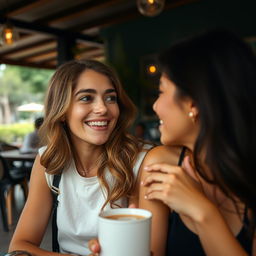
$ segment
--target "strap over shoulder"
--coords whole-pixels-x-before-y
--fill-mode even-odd
[[[57,174],[59,175],[54,175],[53,179],[53,183],[51,187],[53,197],[53,201],[52,218],[52,248],[54,252],[59,252],[58,234],[57,219],[57,212],[58,202],[57,198],[60,193],[59,188],[60,181],[61,179],[61,174]]]
[[[178,166],[181,166],[184,158],[185,157],[186,147],[182,147],[182,148],[179,159],[178,164]]]
[[[53,182],[51,186],[51,189],[53,193],[58,195],[59,194],[60,194],[59,188],[59,184],[61,179],[61,174],[56,174],[55,176],[54,174]]]

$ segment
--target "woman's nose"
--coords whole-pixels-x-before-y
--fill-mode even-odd
[[[94,109],[93,108],[94,113],[101,114],[105,114],[107,112],[107,108],[103,100],[97,100],[99,101],[95,102]]]
[[[157,101],[158,100],[156,100],[153,105],[153,109],[156,113]]]

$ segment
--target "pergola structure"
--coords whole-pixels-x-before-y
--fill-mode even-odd
[[[104,58],[104,44],[99,32],[102,28],[141,17],[136,5],[136,0],[0,0],[0,25],[9,22],[18,30],[20,36],[17,42],[13,45],[0,45],[0,63],[52,69],[56,68],[61,63],[74,58],[78,59],[89,58]],[[165,10],[194,1],[196,0],[166,0]]]

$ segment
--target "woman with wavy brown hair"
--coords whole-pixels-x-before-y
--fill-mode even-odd
[[[58,204],[57,219],[59,252],[63,255],[86,255],[90,252],[87,247],[88,240],[97,236],[97,217],[100,211],[112,207],[127,207],[128,201],[132,202],[137,199],[134,194],[136,178],[142,161],[149,147],[127,132],[134,119],[136,111],[135,107],[124,91],[116,75],[110,68],[99,62],[91,60],[85,61],[71,61],[59,67],[50,81],[45,103],[45,119],[40,131],[43,147],[39,149],[39,154],[36,159],[32,172],[29,196],[10,245],[10,251],[20,249],[28,251],[34,255],[59,255],[59,253],[49,252],[39,248],[42,239],[50,217],[53,203],[52,190],[58,190]],[[54,178],[60,174],[59,188],[55,187]]]

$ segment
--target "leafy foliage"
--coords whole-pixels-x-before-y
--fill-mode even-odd
[[[23,123],[19,124],[15,123],[17,124],[4,125],[0,125],[0,141],[3,141],[9,143],[16,141],[23,141],[24,137],[26,134],[31,132],[34,130],[34,126],[33,123]]]
[[[0,77],[0,84],[1,82],[0,91],[0,97],[3,95],[8,95],[9,101],[12,106],[18,106],[18,105],[34,101],[39,102],[43,102],[44,95],[47,87],[48,82],[53,72],[54,71],[33,68],[14,66],[10,66],[6,65],[6,68],[1,72]]]
[[[0,67],[0,123],[5,123],[7,124],[11,122],[19,121],[20,118],[24,119],[28,119],[31,117],[31,113],[26,112],[22,112],[18,113],[16,108],[20,105],[29,103],[34,102],[39,103],[43,103],[46,90],[51,76],[52,76],[53,72],[52,70],[47,70],[16,66],[6,65],[2,64]]]

